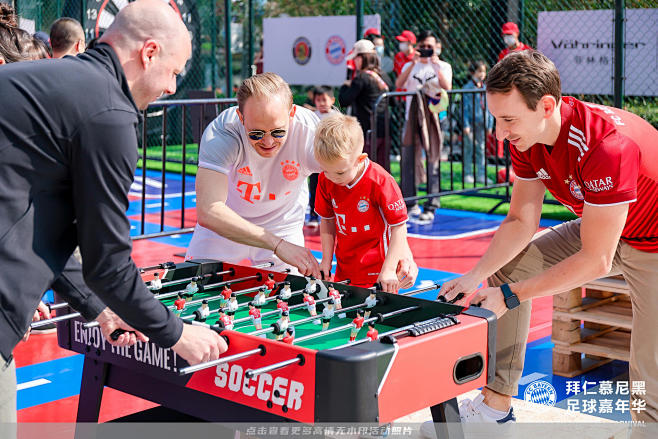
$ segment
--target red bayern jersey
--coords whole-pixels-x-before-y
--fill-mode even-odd
[[[184,308],[186,301],[185,299],[177,299],[174,303],[175,307],[176,305],[177,310],[181,310]]]
[[[286,335],[288,336],[283,337],[282,341],[285,343],[289,344],[293,344],[294,338],[294,336],[290,335]]]
[[[601,206],[630,203],[628,215],[621,239],[635,248],[649,252],[658,252],[658,131],[640,117],[620,109],[582,102],[572,97],[563,97],[560,111],[562,121],[561,130],[555,145],[551,148],[540,144],[533,145],[528,151],[520,152],[515,148],[511,148],[512,162],[516,178],[533,180],[540,179],[556,199],[581,217],[584,203]]]
[[[405,53],[400,51],[394,57],[394,70],[396,75],[400,76],[403,66],[408,62],[413,61],[414,57],[415,51],[410,54]]]
[[[229,300],[231,296],[232,292],[232,290],[228,288],[226,289],[224,289],[221,293],[223,297],[225,300]]]
[[[268,290],[272,290],[275,288],[276,284],[275,280],[269,279],[265,281],[265,286]]]
[[[302,300],[309,306],[311,306],[315,305],[316,301],[315,300],[312,296],[309,295]]]
[[[357,317],[353,319],[353,323],[354,323],[356,328],[358,329],[362,328],[365,319],[361,316],[362,317],[357,316]]]
[[[404,224],[407,220],[407,209],[399,188],[392,176],[379,165],[366,159],[365,170],[359,179],[352,185],[342,186],[334,184],[322,173],[319,177],[316,198],[315,209],[320,217],[335,220],[336,234],[336,245],[335,254],[337,261],[336,280],[350,279],[354,285],[364,285],[371,286],[376,280],[386,255],[390,236],[390,227]]]
[[[261,313],[259,309],[255,308],[254,308],[250,310],[249,309],[249,314],[253,319],[257,319],[261,317]]]
[[[219,322],[220,321],[223,323],[224,327],[228,327],[233,324],[232,323],[230,318],[228,315],[224,315],[219,318]]]
[[[281,310],[282,311],[289,311],[289,307],[287,303],[285,302],[281,302],[277,304],[277,308]]]
[[[377,330],[373,328],[368,331],[366,335],[371,341],[376,341],[378,337],[378,332]]]
[[[515,49],[510,49],[506,47],[500,52],[498,57],[498,61],[502,60],[504,57],[511,53],[526,50],[534,50],[529,46],[524,43],[520,42],[519,43],[519,44]]]

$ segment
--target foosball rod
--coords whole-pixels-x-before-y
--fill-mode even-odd
[[[258,348],[246,351],[232,355],[224,357],[208,362],[198,364],[193,366],[189,366],[182,368],[177,373],[182,376],[186,375],[202,370],[222,364],[256,355],[264,355],[265,351],[265,347],[261,344]]]
[[[281,310],[277,308],[273,310],[265,312],[261,314],[261,318],[270,316],[276,314],[280,314]],[[299,309],[307,306],[304,302],[299,304],[290,306],[288,309],[290,311]],[[239,319],[234,320],[233,324],[241,323],[246,322],[251,320],[251,317],[244,317]],[[317,300],[315,304],[322,304],[332,299],[330,296],[326,298]],[[314,318],[320,319],[322,315],[318,315]],[[248,334],[253,335],[252,332]]]
[[[261,374],[287,367],[300,362],[300,366],[304,364],[305,361],[303,356],[300,353],[297,357],[287,360],[276,363],[263,367],[255,369],[248,369],[245,373],[245,378],[251,379]]]
[[[78,312],[72,313],[47,319],[37,321],[30,323],[30,328],[33,329],[62,321],[79,317],[82,315]]]
[[[138,268],[139,273],[144,273],[148,271],[153,271],[159,269],[170,269],[175,268],[176,263],[169,261],[167,262],[166,262],[155,265],[144,267]]]
[[[322,337],[331,334],[356,327],[354,323],[349,323],[344,325],[319,332],[293,339],[293,344],[301,343],[308,340]],[[373,321],[377,321],[381,322],[386,319],[400,314],[420,309],[420,306],[413,306],[398,310],[365,319],[363,323],[365,325]]]

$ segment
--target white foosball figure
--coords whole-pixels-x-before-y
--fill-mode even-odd
[[[162,287],[162,283],[160,278],[160,274],[158,272],[154,272],[154,279],[150,281],[149,285],[149,289],[152,291],[159,291]]]
[[[195,316],[195,320],[203,322],[206,320],[210,313],[210,310],[208,304],[208,299],[203,299],[201,307],[197,310],[196,310],[194,314]]]
[[[334,316],[334,308],[335,304],[333,299],[330,299],[326,304],[324,308],[321,317],[322,315],[322,328],[323,332],[324,330],[328,329],[330,321]]]
[[[285,280],[283,288],[280,290],[279,295],[280,296],[285,300],[287,300],[292,296],[292,292],[290,286],[290,282]]]
[[[377,302],[376,295],[374,291],[373,290],[367,298],[366,298],[364,303],[366,304],[365,318],[368,319],[371,313],[372,307],[373,309]]]

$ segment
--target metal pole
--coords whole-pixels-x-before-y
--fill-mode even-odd
[[[213,12],[215,12],[211,18],[211,53],[210,57],[211,77],[211,85],[214,97],[216,97],[215,91],[217,87],[217,72],[216,67],[218,63],[216,58],[217,54],[217,25],[216,21],[217,19],[216,8],[217,7],[213,6]]]
[[[251,76],[256,73],[254,63],[254,50],[253,41],[254,23],[253,4],[253,0],[249,0],[248,3],[248,55],[249,75]]]
[[[356,0],[356,40],[360,40],[363,34],[363,24],[364,6],[362,0]]]
[[[231,0],[224,0],[225,10],[225,30],[225,46],[226,68],[226,90],[225,97],[232,97],[232,64],[231,41]]]
[[[624,83],[625,79],[624,74],[624,47],[625,25],[625,0],[615,0],[614,31],[615,42],[614,45],[614,80],[614,106],[622,109],[624,97]]]

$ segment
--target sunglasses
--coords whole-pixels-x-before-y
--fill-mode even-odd
[[[252,130],[247,133],[248,137],[252,140],[261,140],[268,132],[269,131],[257,130]],[[268,133],[274,138],[281,138],[285,137],[287,133],[287,129],[273,129]]]

